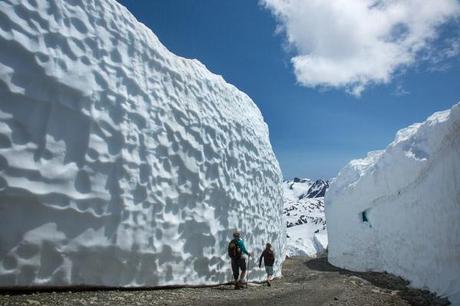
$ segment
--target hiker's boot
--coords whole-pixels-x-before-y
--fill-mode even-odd
[[[267,284],[270,288],[271,284],[269,280],[268,281],[267,279]]]

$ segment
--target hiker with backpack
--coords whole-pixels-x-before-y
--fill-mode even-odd
[[[259,268],[261,268],[262,257],[264,260],[264,264],[267,275],[267,281],[266,281],[268,286],[271,286],[270,280],[271,282],[273,275],[273,267],[275,260],[275,256],[270,243],[267,243],[265,248],[260,257],[259,262]]]
[[[242,239],[240,238],[241,234],[236,230],[233,234],[233,238],[230,242],[228,248],[228,254],[231,259],[231,263],[234,280],[235,289],[241,289],[244,284],[244,280],[246,273],[246,260],[243,254],[249,255],[247,257],[253,256],[247,250]],[[241,270],[241,275],[239,271],[239,270]]]

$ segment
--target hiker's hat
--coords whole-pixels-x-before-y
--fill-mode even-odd
[[[239,238],[240,236],[240,232],[236,230],[236,231],[233,232],[233,237],[235,238]]]

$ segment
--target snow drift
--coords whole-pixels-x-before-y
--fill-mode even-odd
[[[372,152],[366,158],[352,161],[342,170],[326,195],[326,216],[328,224],[329,252],[329,261],[334,265],[353,270],[364,271],[368,270],[389,272],[410,280],[413,287],[428,288],[442,296],[447,296],[453,304],[460,305],[460,104],[456,104],[451,110],[435,113],[424,122],[413,125],[398,132],[396,138],[384,151]]]
[[[322,255],[327,247],[327,239],[326,222],[324,210],[324,196],[329,185],[329,181],[319,180],[314,181],[307,179],[294,178],[293,180],[287,180],[283,182],[283,192],[284,208],[283,213],[286,219],[287,230],[286,253],[287,256],[309,256],[314,257]]]
[[[278,255],[282,253],[286,236],[282,213],[281,173],[269,141],[268,130],[259,110],[249,97],[210,72],[198,61],[181,58],[169,52],[152,32],[138,21],[123,7],[112,0],[77,0],[35,1],[2,0],[0,7],[0,286],[56,286],[79,285],[114,286],[144,286],[221,283],[232,279],[226,245],[234,228],[241,229],[249,249],[261,252],[265,242],[271,241]],[[251,272],[251,279],[263,279],[263,269]],[[282,256],[278,256],[275,268],[279,273]]]

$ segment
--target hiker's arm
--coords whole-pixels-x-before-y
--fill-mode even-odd
[[[240,240],[240,247],[241,251],[247,255],[251,256],[250,255],[250,254],[245,247],[243,240]]]
[[[262,258],[263,258],[265,251],[266,250],[264,250],[261,255],[259,259],[259,269],[261,266]]]

